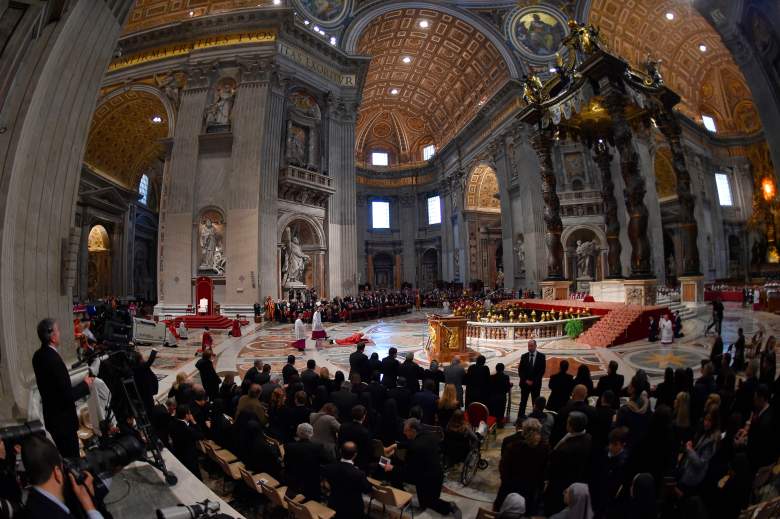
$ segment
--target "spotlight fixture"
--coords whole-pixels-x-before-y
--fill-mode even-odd
[[[402,62],[406,64],[408,64],[412,61],[411,57],[407,56],[405,56],[402,58]]]
[[[310,23],[310,21],[308,20],[304,20],[303,24],[308,26]]]
[[[396,88],[394,88],[390,90],[390,94],[393,95],[397,95],[399,94],[399,90]]]
[[[665,16],[667,20],[672,21],[675,19],[675,15],[672,11],[665,13]]]
[[[315,25],[314,24],[313,29],[315,32],[319,32],[320,30],[319,26]]]
[[[281,4],[281,0],[273,0],[273,5],[279,5]]]
[[[337,41],[336,37],[330,37],[330,41],[331,45],[336,45]]]
[[[430,26],[430,22],[427,20],[420,20],[418,25],[419,25],[420,28],[426,29]]]
[[[555,73],[559,70],[555,67],[550,67],[549,70],[550,73]]]
[[[195,12],[194,10],[190,10],[189,13],[188,13],[190,17],[191,17],[195,16]]]
[[[152,123],[156,124],[160,124],[162,121],[162,120],[161,116],[157,115],[154,115],[151,119]]]
[[[703,44],[700,44],[698,48],[702,53],[707,52],[707,50],[708,50],[706,45],[702,43]]]

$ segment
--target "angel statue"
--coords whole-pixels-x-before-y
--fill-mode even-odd
[[[303,252],[297,235],[292,236],[291,230],[288,226],[284,232],[283,242],[282,279],[283,286],[302,282],[306,264],[310,260]]]
[[[582,242],[582,241],[578,239],[576,249],[578,277],[593,277],[592,270],[592,262],[595,251],[595,244],[591,241]]]
[[[175,74],[167,74],[159,76],[155,73],[154,79],[159,89],[164,92],[165,96],[169,99],[174,108],[178,108],[180,97],[180,93],[182,86]]]

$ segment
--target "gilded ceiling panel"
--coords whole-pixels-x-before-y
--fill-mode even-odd
[[[593,0],[589,23],[600,27],[610,49],[637,68],[641,68],[648,55],[661,60],[661,72],[668,86],[683,98],[678,108],[687,116],[700,122],[703,110],[714,111],[717,120],[719,132],[726,134],[751,133],[761,128],[758,119],[750,117],[755,110],[749,89],[741,72],[717,33],[687,0]]]
[[[188,18],[229,11],[236,9],[255,7],[272,4],[272,0],[137,0],[125,28],[124,33],[127,34],[184,20]]]
[[[466,188],[466,195],[465,208],[472,211],[489,212],[493,213],[500,212],[499,187],[497,177],[495,171],[490,166],[484,165],[480,165],[475,167],[470,176]]]
[[[142,173],[147,170],[160,155],[162,148],[160,141],[168,136],[168,121],[166,111],[161,101],[152,93],[130,90],[112,97],[98,106],[93,116],[84,161],[94,169],[110,177],[123,186],[134,189]]]

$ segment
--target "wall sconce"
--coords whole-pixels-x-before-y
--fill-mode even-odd
[[[768,202],[774,199],[776,194],[776,187],[775,183],[773,179],[769,177],[765,177],[761,183],[761,189],[764,200]]]

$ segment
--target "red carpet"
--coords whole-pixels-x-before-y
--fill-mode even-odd
[[[221,315],[212,315],[208,316],[196,315],[185,315],[187,316],[176,317],[174,320],[177,327],[179,322],[184,321],[185,325],[188,329],[193,329],[204,328],[207,326],[211,329],[231,329],[233,320]],[[245,320],[241,320],[240,323],[243,326],[249,323]]]

